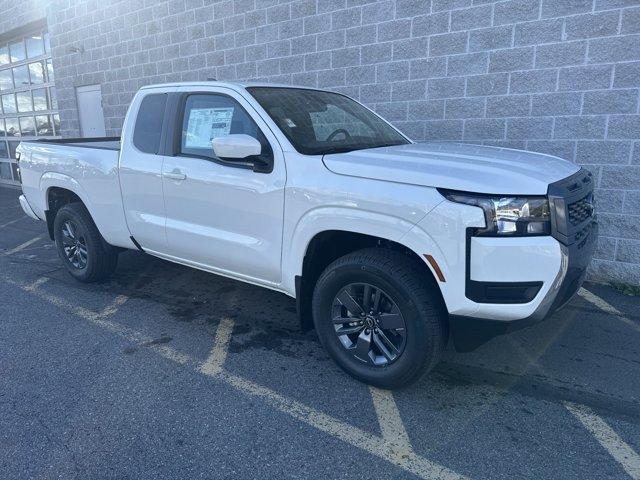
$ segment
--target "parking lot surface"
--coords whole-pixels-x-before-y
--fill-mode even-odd
[[[640,298],[621,295],[606,285],[587,284],[571,304],[540,325],[493,340],[472,353],[460,354],[449,348],[442,363],[428,376],[410,388],[391,393],[367,387],[344,374],[326,355],[313,332],[300,333],[293,300],[283,295],[177,265],[134,251],[122,253],[116,275],[105,284],[78,284],[64,271],[43,223],[26,218],[17,203],[18,189],[0,187],[0,478],[156,479],[197,478],[384,478],[563,479],[640,478]]]

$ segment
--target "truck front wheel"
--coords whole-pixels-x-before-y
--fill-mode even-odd
[[[313,293],[313,308],[314,324],[321,342],[331,356],[343,370],[359,380],[377,387],[387,389],[399,388],[414,382],[426,373],[439,361],[444,345],[447,316],[445,307],[436,286],[410,258],[397,251],[374,248],[357,251],[340,258],[328,266],[320,276]]]
[[[81,203],[72,203],[64,206],[58,210],[54,222],[54,237],[58,254],[70,274],[79,281],[88,283],[103,280],[113,273],[117,265],[118,253],[116,249],[106,244],[100,234],[89,213]]]

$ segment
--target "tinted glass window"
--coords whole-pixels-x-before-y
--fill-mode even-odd
[[[253,95],[299,152],[306,154],[326,154],[410,143],[409,141],[385,121],[357,102],[339,94],[308,89],[273,87],[253,87],[246,89]]]
[[[257,125],[249,115],[234,99],[221,95],[209,94],[198,94],[187,97],[182,129],[181,153],[215,158],[211,141],[215,138],[235,134],[245,134],[257,139],[263,147],[263,153],[271,151],[268,143]]]
[[[43,40],[41,35],[34,35],[26,38],[26,43],[27,57],[31,58],[45,54],[44,53],[44,47]]]
[[[167,94],[151,94],[144,97],[142,101],[137,115],[133,138],[134,145],[141,151],[146,153],[157,154],[159,150],[165,106],[167,97]]]

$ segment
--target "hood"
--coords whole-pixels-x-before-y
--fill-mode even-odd
[[[549,184],[567,177],[578,171],[579,167],[568,161],[545,154],[503,148],[455,143],[418,143],[361,150],[344,153],[324,155],[323,160],[328,169],[338,174],[402,183],[480,193],[545,195]]]

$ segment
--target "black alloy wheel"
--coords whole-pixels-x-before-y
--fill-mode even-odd
[[[66,220],[62,226],[62,247],[69,263],[75,268],[80,269],[80,270],[86,268],[88,260],[88,254],[85,233],[76,223],[71,220]]]
[[[420,265],[420,260],[398,251],[382,248],[366,248],[340,257],[326,267],[316,282],[312,302],[314,326],[321,342],[329,354],[344,371],[361,381],[380,388],[399,388],[414,382],[431,369],[439,360],[447,338],[448,315],[437,284],[426,265]]]
[[[379,287],[366,283],[352,283],[341,290],[333,300],[332,317],[335,332],[344,348],[359,361],[379,367],[384,367],[394,362],[402,355],[406,342],[406,327],[404,319],[398,307],[391,297]]]

